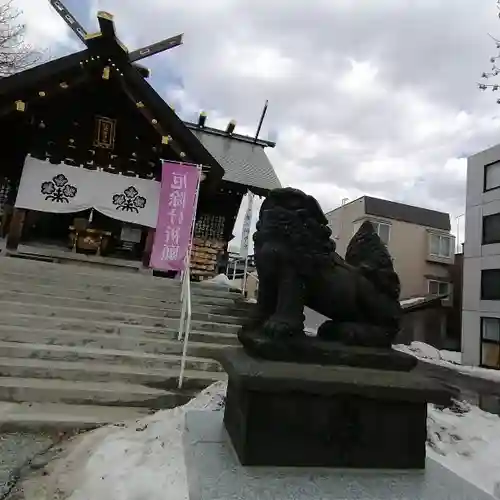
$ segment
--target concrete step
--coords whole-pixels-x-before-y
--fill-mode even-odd
[[[0,432],[20,430],[41,431],[67,431],[91,429],[112,423],[119,424],[123,422],[137,420],[150,414],[151,410],[144,408],[100,406],[58,404],[60,403],[32,403],[24,402],[20,403],[0,401]]]
[[[178,355],[182,353],[183,343],[172,338],[168,339],[163,336],[149,336],[141,334],[120,334],[94,333],[85,331],[71,330],[44,329],[38,328],[0,325],[0,340],[6,342],[13,342],[23,344],[43,344],[49,346],[61,346],[87,348],[102,350],[124,351],[140,353]],[[220,350],[228,345],[238,345],[237,337],[233,335],[229,336],[225,335],[220,336],[191,334],[188,346],[188,355],[200,358],[210,358],[217,357]]]
[[[48,277],[53,276],[58,277],[63,276],[79,278],[92,277],[99,281],[108,281],[128,283],[132,282],[154,284],[162,286],[170,284],[178,284],[179,280],[162,277],[154,276],[151,270],[145,270],[141,272],[134,271],[130,272],[120,268],[101,266],[91,266],[68,262],[64,263],[45,262],[27,259],[23,259],[0,257],[0,273],[4,272],[21,273]],[[204,282],[203,287],[222,288],[218,285]],[[193,287],[198,287],[203,285],[197,283],[193,283]]]
[[[90,277],[102,282],[110,281],[158,284],[177,284],[179,280],[157,277],[153,276],[151,272],[128,272],[122,269],[101,267],[83,266],[77,264],[67,263],[62,264],[45,262],[26,259],[3,258],[0,258],[0,274],[8,273],[27,274],[34,276],[55,277],[60,279],[61,276],[79,278]]]
[[[160,282],[149,281],[139,282],[132,280],[125,281],[111,278],[99,279],[95,276],[85,274],[77,276],[67,273],[44,275],[35,275],[20,271],[15,273],[10,271],[1,271],[0,276],[0,289],[4,289],[4,285],[9,283],[42,284],[56,286],[62,289],[70,288],[84,290],[94,290],[121,295],[142,295],[146,297],[161,299],[180,295],[180,282],[158,278]],[[205,296],[221,298],[238,299],[242,294],[204,285],[191,286],[192,296]],[[168,280],[172,283],[165,284]]]
[[[24,274],[28,273],[34,276],[43,276],[47,277],[52,276],[59,277],[64,276],[69,277],[71,276],[77,279],[81,278],[92,277],[99,281],[120,281],[124,283],[131,283],[129,282],[156,284],[162,286],[170,284],[178,284],[180,280],[156,276],[149,270],[145,270],[141,272],[130,272],[120,268],[80,265],[77,263],[55,263],[24,259],[20,259],[4,257],[0,257],[0,273],[20,273]],[[194,289],[198,287],[219,289],[223,288],[227,290],[227,287],[223,287],[219,284],[207,283],[196,283],[192,283]]]
[[[0,290],[0,302],[17,302],[27,304],[35,304],[66,307],[113,311],[122,311],[126,309],[131,314],[141,314],[153,316],[157,315],[175,317],[179,317],[182,304],[177,300],[171,302],[157,301],[153,304],[143,301],[137,305],[133,300],[123,301],[120,296],[105,296],[97,299],[87,292],[83,293],[81,297],[68,296],[67,291],[51,290],[54,294],[43,294],[39,290],[35,291]],[[244,304],[213,305],[193,302],[192,306],[193,312],[215,314],[223,316],[248,316],[253,309]]]
[[[27,306],[23,304],[8,304],[4,303],[0,305],[5,311],[0,316],[0,325],[25,326],[31,326],[35,328],[79,329],[91,332],[114,333],[130,332],[152,334],[166,334],[166,330],[173,330],[178,331],[179,325],[179,318],[158,318],[124,313],[101,311],[95,311],[72,308],[53,308],[45,306]],[[241,324],[241,317],[240,324],[234,324],[209,321],[192,320],[191,327],[194,331],[221,333],[237,333]]]
[[[34,298],[28,301],[18,301],[0,300],[0,308],[10,312],[45,316],[91,318],[96,321],[102,320],[107,321],[121,321],[126,323],[141,324],[148,326],[166,325],[171,327],[178,324],[181,314],[181,309],[180,305],[174,308],[138,308],[134,306],[125,307],[120,304],[96,303],[89,301],[77,301],[73,299],[45,297],[40,297],[38,301]],[[244,320],[244,315],[234,316],[201,311],[197,308],[192,308],[191,320],[202,322],[219,323],[241,325]]]
[[[108,271],[126,272],[132,274],[153,274],[149,269],[145,269],[139,261],[131,261],[109,257],[101,257],[89,255],[79,254],[63,250],[55,253],[52,249],[49,256],[45,251],[21,244],[16,251],[7,250],[3,255],[11,260],[30,262],[37,262],[55,264],[71,265],[94,270],[102,269]]]
[[[0,340],[0,358],[23,358],[62,361],[87,361],[105,364],[124,365],[158,370],[165,369],[180,370],[181,356],[173,354],[155,354],[123,350],[61,345],[53,345],[34,343],[9,342]],[[217,361],[206,358],[188,356],[186,360],[186,369],[207,372],[219,372],[223,371],[221,366]]]
[[[130,305],[150,307],[165,307],[165,304],[173,304],[178,305],[180,302],[180,289],[176,289],[175,292],[165,294],[160,297],[146,297],[140,289],[136,289],[134,294],[127,294],[111,293],[101,290],[89,287],[83,289],[67,287],[62,288],[58,285],[41,283],[32,283],[21,281],[14,282],[2,280],[0,275],[0,297],[7,300],[16,294],[33,294],[60,298],[62,295],[68,298],[93,300],[99,302],[110,302],[119,303],[125,305]],[[192,305],[199,305],[227,307],[235,306],[244,309],[248,309],[250,305],[238,300],[240,297],[233,298],[221,297],[215,297],[208,295],[192,295]]]
[[[2,290],[0,293],[0,304],[17,303],[21,303],[27,306],[34,305],[40,305],[58,308],[70,308],[85,309],[95,311],[99,311],[120,312],[125,310],[129,313],[134,314],[162,317],[169,315],[175,318],[175,313],[180,316],[181,303],[179,301],[166,304],[158,301],[156,306],[145,305],[125,304],[119,301],[119,295],[115,297],[116,302],[107,300],[94,300],[88,292],[86,298],[78,298],[68,297],[64,290],[57,290],[58,295],[43,294],[39,293]]]
[[[28,402],[35,403],[58,403],[80,405],[94,405],[140,407],[155,409],[161,409],[172,408],[184,403],[191,398],[192,394],[185,393],[181,394],[177,391],[168,391],[142,385],[116,382],[96,382],[50,379],[5,377],[0,377],[0,401],[24,403]]]
[[[154,409],[171,408],[184,403],[201,389],[227,377],[215,359],[224,346],[238,344],[236,333],[251,309],[241,301],[241,295],[215,286],[192,284],[192,326],[183,390],[177,388],[183,342],[177,341],[180,312],[180,285],[178,281],[152,277],[142,273],[74,265],[65,265],[17,259],[0,258],[0,408],[0,429],[9,427],[90,428],[110,422],[139,417]]]
[[[147,368],[131,365],[124,365],[108,364],[85,361],[59,361],[39,359],[19,358],[0,358],[0,377],[9,377],[39,379],[51,379],[92,382],[114,382],[138,384],[165,390],[177,388],[180,370],[168,368],[159,369],[155,368]],[[210,372],[186,370],[183,387],[187,389],[202,389],[215,382],[227,378],[224,372]]]
[[[0,273],[3,271],[19,272],[42,275],[69,273],[76,276],[84,275],[87,276],[94,276],[101,279],[123,280],[129,282],[130,280],[141,281],[146,281],[160,283],[175,283],[178,279],[171,279],[154,275],[150,269],[143,269],[138,272],[135,268],[131,272],[124,269],[111,266],[91,266],[84,264],[68,262],[62,263],[13,258],[2,256],[0,259]],[[193,287],[204,287],[223,288],[220,284],[206,283],[197,283],[193,282]]]

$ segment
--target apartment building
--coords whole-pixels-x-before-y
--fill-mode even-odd
[[[450,272],[450,268],[454,262],[455,238],[450,233],[450,214],[366,196],[344,204],[326,214],[340,255],[344,256],[348,243],[354,234],[365,220],[371,220],[381,240],[386,244],[393,259],[395,268],[401,280],[401,299],[432,295],[451,294],[452,290]]]
[[[500,369],[500,144],[468,158],[467,178],[465,240],[464,249],[462,315],[462,355],[464,364]]]

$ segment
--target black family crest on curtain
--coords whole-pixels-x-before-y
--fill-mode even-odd
[[[147,201],[145,197],[139,195],[138,190],[134,186],[130,186],[121,193],[113,195],[113,203],[116,207],[116,210],[139,213],[139,210],[143,209],[146,205]]]
[[[45,196],[45,200],[60,203],[69,203],[70,199],[74,198],[78,191],[76,186],[69,184],[67,177],[63,174],[58,174],[52,178],[52,180],[43,182],[41,186],[41,193]]]

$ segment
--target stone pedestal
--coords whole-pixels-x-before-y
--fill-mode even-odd
[[[427,402],[447,404],[450,397],[448,392],[435,382],[411,372],[379,370],[341,366],[323,366],[259,360],[248,356],[242,348],[230,348],[225,350],[220,360],[229,376],[224,423],[242,465],[255,466],[330,467],[376,469],[423,469],[425,465]]]
[[[285,343],[279,339],[273,339],[265,336],[258,330],[243,328],[238,334],[238,338],[247,353],[254,357],[264,360],[308,364],[352,366],[360,368],[370,368],[379,370],[400,371],[409,371],[416,367],[418,360],[413,355],[386,348],[348,346],[338,342],[326,341],[316,337],[311,338],[306,335],[288,338]]]

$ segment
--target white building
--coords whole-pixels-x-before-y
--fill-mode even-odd
[[[500,144],[489,149],[472,156],[468,159],[466,209],[466,222],[464,252],[462,322],[462,351],[464,364],[477,365],[500,369]]]

